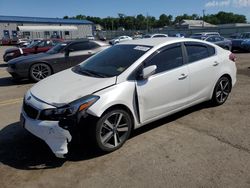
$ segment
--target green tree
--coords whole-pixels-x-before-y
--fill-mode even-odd
[[[86,18],[86,16],[84,15],[79,14],[81,15],[76,15],[76,16],[72,18],[80,20],[85,20]]]
[[[172,23],[172,17],[173,19],[172,15],[168,15],[168,17],[166,14],[162,14],[159,16],[159,20],[157,22],[157,26],[159,27],[163,27],[169,25],[173,24]]]
[[[221,24],[238,23],[245,23],[247,22],[246,17],[247,16],[232,13],[230,12],[225,12],[221,11],[216,14],[206,15],[204,18],[205,21],[212,24]]]

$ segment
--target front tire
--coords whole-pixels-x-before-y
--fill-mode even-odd
[[[132,126],[132,121],[130,116],[126,111],[118,109],[114,109],[114,110],[109,111],[102,116],[97,122],[95,128],[95,140],[97,148],[102,151],[107,152],[111,152],[116,150],[120,148],[126,141],[129,137],[131,132]]]
[[[230,93],[231,89],[231,80],[226,76],[224,76],[220,78],[217,82],[214,89],[213,96],[211,101],[214,106],[218,106],[224,104],[227,99]]]
[[[31,80],[35,82],[37,82],[51,75],[52,74],[52,70],[51,70],[50,66],[44,63],[35,63],[37,64],[32,65],[30,69],[29,75]]]

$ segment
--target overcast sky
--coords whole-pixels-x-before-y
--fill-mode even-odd
[[[43,17],[56,17],[61,18],[66,15],[70,16],[74,16],[78,14],[89,15],[89,16],[108,17],[106,16],[117,17],[117,13],[122,13],[129,16],[133,16],[139,14],[154,16],[158,18],[160,14],[164,13],[174,15],[172,16],[181,15],[185,13],[190,14],[196,13],[194,14],[202,15],[202,10],[205,9],[205,14],[211,14],[216,13],[220,11],[224,11],[247,15],[246,16],[249,22],[250,20],[250,0],[180,0],[112,0],[44,0],[26,0],[22,1],[18,0],[0,0],[0,15],[26,16]]]

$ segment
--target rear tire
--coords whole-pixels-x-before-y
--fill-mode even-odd
[[[132,121],[130,116],[126,111],[119,109],[114,109],[106,113],[97,121],[94,132],[92,132],[92,136],[94,136],[94,138],[97,148],[102,151],[107,152],[111,152],[116,150],[120,148],[126,141],[129,137],[131,132],[132,126]]]
[[[217,106],[222,105],[227,99],[231,91],[231,80],[226,76],[222,76],[217,82],[214,89],[213,94],[212,101],[211,99],[212,105]]]
[[[50,66],[44,63],[37,63],[33,65],[32,65],[29,72],[30,79],[35,82],[37,82],[51,75],[52,74],[52,70],[51,70]]]

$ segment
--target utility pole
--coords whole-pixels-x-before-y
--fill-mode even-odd
[[[203,14],[203,19],[202,26],[204,29],[205,23],[204,19],[205,17],[205,9],[202,10]]]
[[[149,32],[149,25],[148,16],[148,12],[146,16],[147,16],[147,32]]]

